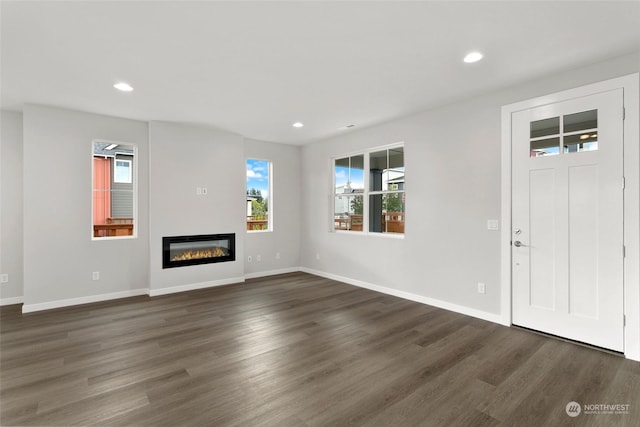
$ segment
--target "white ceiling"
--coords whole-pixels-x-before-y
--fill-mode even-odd
[[[640,50],[640,1],[499,2],[477,1],[340,1],[230,2],[208,1],[83,1],[1,1],[1,107],[19,111],[25,103],[37,103],[142,120],[165,120],[213,126],[259,140],[302,144],[340,133],[344,125],[355,124],[357,129],[557,72]],[[463,64],[463,55],[476,48],[485,54],[485,60],[475,64]],[[111,86],[122,79],[136,88],[131,94],[117,91]],[[299,130],[291,126],[296,120],[306,124]]]

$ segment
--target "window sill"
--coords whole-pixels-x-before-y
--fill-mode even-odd
[[[130,236],[113,236],[95,237],[91,237],[92,242],[93,241],[103,241],[122,240],[127,240],[136,239],[139,237],[136,235],[132,235]]]
[[[331,234],[351,235],[358,236],[370,236],[383,238],[396,239],[403,240],[405,237],[405,233],[389,233],[367,232],[356,231],[340,230],[332,230]]]

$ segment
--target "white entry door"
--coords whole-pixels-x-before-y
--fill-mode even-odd
[[[512,248],[513,324],[618,351],[623,351],[623,104],[622,89],[620,89],[512,113]]]

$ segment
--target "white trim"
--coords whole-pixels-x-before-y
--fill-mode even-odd
[[[30,304],[23,304],[22,309],[22,313],[27,313],[65,307],[98,302],[118,299],[142,295],[147,295],[148,289],[145,288],[141,289],[137,289],[106,294],[95,295],[83,297],[60,300],[42,303]]]
[[[264,277],[282,274],[297,272],[302,271],[301,267],[289,267],[291,268],[286,268],[266,271],[258,272],[251,273],[245,274],[244,279],[251,279]]]
[[[510,326],[510,323],[503,323],[500,315],[491,313],[431,298],[370,283],[304,267],[302,267],[301,271],[318,276],[338,281],[390,295],[416,302],[436,307],[461,314],[503,325]]]
[[[505,106],[503,106],[501,116],[501,170],[501,216],[500,220],[501,226],[500,269],[501,285],[500,310],[503,324],[511,324],[512,315],[511,296],[511,232],[512,228],[511,217],[511,156],[511,116],[512,112]]]
[[[212,281],[169,287],[157,289],[150,289],[148,294],[152,297],[162,295],[177,293],[208,288],[232,284],[239,284],[244,282],[244,277],[234,277],[232,278],[224,279]]]
[[[501,158],[502,170],[501,191],[501,221],[503,225],[501,236],[501,324],[510,324],[512,315],[511,298],[511,196],[511,117],[513,113],[547,104],[555,103],[621,88],[624,92],[624,105],[626,109],[626,119],[624,123],[624,171],[625,175],[624,212],[624,244],[626,248],[626,256],[624,260],[624,312],[626,318],[624,354],[626,358],[640,361],[640,160],[640,134],[638,118],[640,114],[640,72],[508,105],[502,106]]]
[[[360,236],[371,236],[375,238],[379,237],[382,238],[400,239],[401,240],[405,238],[405,233],[383,232],[372,232],[345,230],[335,229],[332,234],[337,235]]]
[[[10,305],[21,304],[25,301],[23,296],[18,296],[20,297],[0,298],[0,306]]]

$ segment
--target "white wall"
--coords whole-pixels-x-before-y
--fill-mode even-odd
[[[302,224],[301,220],[300,147],[288,145],[271,143],[249,139],[245,139],[245,158],[252,158],[272,161],[273,167],[273,193],[271,197],[270,207],[273,217],[273,232],[245,232],[245,277],[253,277],[280,272],[297,270],[300,266],[300,236]],[[247,256],[252,256],[253,262],[247,263]],[[275,258],[277,253],[281,254],[279,259]],[[256,261],[259,254],[262,261]]]
[[[9,282],[0,284],[0,305],[22,303],[23,293],[23,201],[22,186],[23,180],[22,176],[23,166],[22,141],[22,114],[2,111],[0,119],[1,134],[0,139],[0,273],[8,274]]]
[[[501,312],[500,263],[500,232],[487,230],[487,219],[500,219],[501,121],[501,106],[510,103],[635,72],[640,69],[640,53],[581,68],[452,105],[439,108],[309,145],[302,148],[302,176],[303,216],[306,222],[302,236],[302,266],[309,271],[341,278],[362,285],[384,287],[386,291],[445,306],[499,322]],[[406,237],[402,240],[374,236],[350,235],[330,232],[331,157],[400,141],[405,141],[406,183]],[[477,294],[477,282],[486,283],[486,295]]]
[[[303,147],[303,215],[309,222],[302,239],[302,265],[309,269],[463,306],[490,313],[499,313],[499,232],[486,230],[486,220],[500,217],[500,109],[487,109],[473,103],[433,111]],[[406,219],[404,240],[384,236],[335,233],[328,231],[331,226],[328,216],[330,212],[332,167],[330,157],[396,142],[404,142],[406,175]],[[487,284],[487,294],[479,295],[476,291],[477,281]],[[486,128],[486,123],[497,122],[495,130]]]
[[[24,312],[142,293],[148,288],[148,141],[147,124],[143,122],[34,105],[25,105],[23,114],[24,130]],[[92,142],[95,138],[136,144],[138,148],[138,237],[134,239],[114,239],[106,241],[91,241],[92,203]],[[100,280],[92,281],[93,271],[100,271]]]
[[[244,139],[237,135],[217,130],[163,122],[151,122],[149,126],[150,148],[150,180],[152,184],[149,195],[150,215],[150,294],[154,295],[229,283],[244,281],[244,234],[246,203],[245,194]],[[216,234],[220,233],[236,233],[236,261],[162,269],[162,237],[199,234]],[[207,195],[196,195],[196,187],[207,187]]]
[[[147,123],[29,104],[24,110],[24,144],[22,132],[22,114],[2,112],[2,228],[0,272],[9,274],[10,282],[2,285],[0,297],[5,304],[25,301],[25,312],[144,293],[154,295],[220,284],[242,282],[246,274],[252,277],[297,269],[300,264],[300,147],[248,140],[246,144],[240,136],[221,131],[161,122]],[[132,143],[138,145],[139,177],[138,239],[91,241],[91,142],[94,138]],[[171,269],[161,269],[162,236],[236,232],[236,261]],[[273,232],[247,235],[245,228],[245,160],[247,156],[269,159],[274,163],[275,221]],[[262,261],[245,266],[245,241],[254,255],[261,255]],[[208,196],[196,196],[195,187],[208,187]],[[101,280],[92,281],[92,271],[100,271]]]
[[[33,105],[25,106],[23,117],[24,143],[20,142],[20,115],[3,112],[1,160],[0,272],[10,274],[10,283],[0,287],[0,298],[19,298],[24,288],[25,311],[53,307],[146,291],[156,294],[237,281],[250,277],[302,266],[306,270],[338,278],[498,321],[503,310],[500,299],[500,232],[486,230],[486,220],[500,218],[500,110],[503,105],[639,71],[640,53],[551,76],[467,101],[431,110],[298,148],[249,140],[221,131],[160,122],[148,123]],[[400,141],[405,141],[407,176],[407,232],[404,239],[330,233],[331,157]],[[91,204],[90,143],[96,138],[135,143],[139,149],[139,238],[134,240],[90,241]],[[170,235],[230,232],[236,232],[237,262],[162,270],[161,266],[161,238]],[[245,157],[265,158],[274,161],[275,232],[245,235]],[[636,249],[627,260],[626,272],[638,276],[640,258]],[[246,264],[246,255],[262,255],[261,263]],[[19,176],[24,168],[24,193],[20,192],[20,182],[6,176]],[[476,294],[476,284],[486,282],[486,295]],[[626,172],[638,177],[638,158]],[[210,189],[206,198],[194,193],[197,186]],[[91,281],[91,271],[101,271],[101,281]],[[21,242],[25,242],[22,260],[18,255]],[[24,263],[22,288],[20,262]],[[281,252],[281,260],[275,260],[275,252]]]

